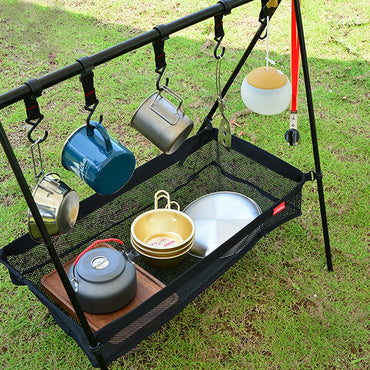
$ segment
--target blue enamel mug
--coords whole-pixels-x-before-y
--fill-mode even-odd
[[[61,160],[63,167],[73,172],[79,177],[95,191],[102,195],[109,195],[114,193],[121,189],[130,179],[134,171],[136,162],[133,153],[124,146],[110,137],[101,123],[95,121],[91,121],[87,124],[82,126],[72,133],[66,141],[62,151]]]

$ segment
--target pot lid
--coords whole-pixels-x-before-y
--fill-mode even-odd
[[[126,264],[126,260],[122,254],[116,250],[111,248],[102,247],[90,250],[82,256],[76,265],[76,274],[82,279],[94,283],[104,283],[116,278],[118,276],[124,271]]]
[[[189,253],[195,257],[204,258],[263,212],[255,201],[245,195],[234,192],[222,191],[220,192],[211,193],[200,198],[191,203],[184,209],[184,213],[191,217],[195,225],[195,241]]]

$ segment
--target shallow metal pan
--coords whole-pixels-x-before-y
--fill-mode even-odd
[[[225,191],[218,192],[211,193],[197,199],[191,203],[183,210],[193,221],[195,225],[195,239],[194,244],[188,253],[195,257],[204,258],[263,212],[255,201],[248,197],[240,193]]]

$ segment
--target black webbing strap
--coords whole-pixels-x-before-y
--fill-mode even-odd
[[[95,91],[93,78],[94,76],[93,72],[94,66],[91,62],[89,57],[86,56],[76,60],[80,63],[84,70],[79,77],[83,87],[85,99],[85,109],[93,105],[97,105],[98,101]]]
[[[229,0],[220,0],[218,3],[222,4],[224,8],[224,12],[220,14],[218,14],[214,17],[215,23],[215,30],[214,28],[215,34],[215,41],[217,41],[224,36],[223,23],[223,16],[231,13],[231,7],[229,3]]]
[[[40,143],[46,139],[48,135],[48,131],[46,130],[43,137],[36,140],[32,139],[32,133],[40,122],[41,122],[44,116],[40,111],[39,105],[37,101],[37,97],[41,96],[42,92],[42,87],[40,83],[37,79],[32,79],[24,83],[29,87],[30,91],[29,95],[25,96],[24,101],[25,104],[27,117],[25,121],[28,124],[32,125],[32,127],[28,133],[28,138],[31,143],[35,143],[37,141]]]
[[[37,100],[37,97],[41,96],[42,90],[40,83],[37,79],[32,79],[24,83],[30,88],[30,94],[25,97],[24,100],[25,103],[27,116],[26,121],[29,124],[35,125],[35,120],[38,121],[37,124],[45,117],[41,114]]]
[[[219,14],[214,17],[215,24],[214,28],[215,36],[215,40],[217,41],[224,36],[223,23],[223,18],[224,14]]]
[[[164,45],[164,41],[170,38],[169,37],[169,36],[166,25],[162,24],[155,27],[153,28],[158,31],[161,37],[157,40],[152,43],[153,45],[155,57],[156,72],[158,73],[162,70],[163,72],[166,67],[167,64],[165,58]]]

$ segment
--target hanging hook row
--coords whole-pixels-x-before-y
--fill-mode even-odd
[[[84,56],[77,60],[81,65],[83,70],[79,77],[80,81],[82,84],[84,92],[85,102],[84,109],[88,111],[89,113],[86,121],[88,126],[90,125],[90,121],[93,114],[99,102],[96,96],[93,77],[94,77],[93,70],[94,66],[88,56]],[[99,123],[102,123],[103,117],[104,116],[100,115]]]
[[[166,54],[164,50],[164,42],[169,38],[169,34],[166,25],[162,24],[153,28],[159,32],[160,38],[152,43],[154,49],[155,59],[155,63],[156,67],[155,72],[159,74],[159,76],[156,82],[156,87],[158,91],[163,91],[166,86],[167,88],[169,81],[168,76],[164,85],[160,86],[160,81],[163,75],[167,65],[165,58]]]
[[[41,96],[42,92],[42,87],[40,83],[37,79],[32,79],[24,83],[30,88],[30,94],[25,97],[24,101],[26,109],[27,117],[25,121],[28,124],[32,125],[31,129],[28,132],[28,138],[31,143],[39,142],[40,143],[47,139],[48,131],[46,130],[43,137],[35,140],[31,137],[33,132],[45,116],[40,112],[39,105],[37,101],[37,97]]]
[[[224,8],[224,12],[216,15],[214,18],[214,22],[215,24],[214,29],[215,35],[214,39],[217,43],[214,50],[214,57],[217,59],[221,59],[223,56],[225,52],[225,47],[222,47],[221,55],[220,53],[218,56],[217,52],[225,33],[224,34],[223,23],[223,16],[231,13],[231,8],[232,8],[229,2],[231,0],[221,0],[217,3],[220,3]]]

